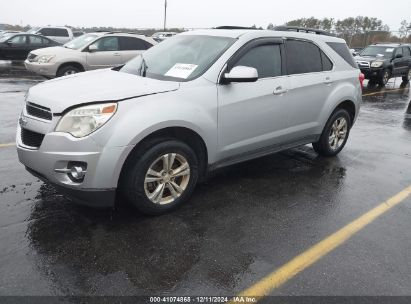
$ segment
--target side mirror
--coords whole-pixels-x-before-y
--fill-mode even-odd
[[[396,60],[398,58],[403,58],[403,54],[396,54],[395,56]]]
[[[230,72],[229,73],[225,73],[223,78],[225,82],[254,82],[258,80],[258,72],[255,68],[251,67],[241,66],[237,66],[233,68],[232,68]]]
[[[94,44],[92,44],[88,47],[88,51],[92,53],[93,52],[94,52],[98,51],[98,47]]]
[[[10,40],[6,42],[8,45],[12,45],[14,43]]]

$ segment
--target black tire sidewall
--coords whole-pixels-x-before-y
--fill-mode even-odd
[[[319,141],[316,145],[316,150],[321,154],[327,156],[334,156],[338,154],[344,147],[347,142],[349,136],[352,123],[349,113],[344,109],[338,109],[334,111],[327,122]],[[344,141],[340,147],[336,150],[332,149],[329,143],[329,136],[332,126],[335,121],[341,117],[345,118],[348,124],[347,133]]]
[[[190,197],[194,189],[198,179],[198,162],[197,157],[192,149],[184,143],[176,140],[169,140],[157,144],[148,149],[138,160],[131,169],[128,175],[129,181],[128,190],[127,188],[129,201],[140,211],[146,214],[156,215],[164,213],[176,208]],[[165,205],[155,204],[146,196],[144,185],[145,176],[151,164],[158,158],[163,155],[169,153],[177,153],[183,156],[188,161],[190,168],[190,180],[183,194],[173,202]]]
[[[75,70],[77,74],[78,73],[81,71],[76,67],[72,66],[65,66],[61,68],[60,67],[58,71],[57,72],[57,76],[60,77],[65,76],[64,73],[68,70]]]

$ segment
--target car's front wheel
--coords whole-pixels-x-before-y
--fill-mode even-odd
[[[379,80],[378,81],[380,85],[385,86],[388,82],[391,77],[391,70],[389,69],[384,69]]]
[[[198,162],[197,157],[194,152],[189,146],[182,142],[177,140],[167,140],[155,144],[133,159],[129,164],[123,180],[123,191],[126,197],[137,209],[143,213],[153,215],[157,215],[165,213],[177,207],[186,201],[192,193],[197,182],[198,176]]]
[[[315,151],[321,155],[326,156],[334,156],[338,154],[344,147],[348,139],[351,125],[351,121],[349,113],[344,109],[340,108],[333,112],[326,125],[322,133],[318,142],[312,144]]]
[[[59,77],[66,76],[74,74],[81,72],[81,71],[78,67],[70,65],[66,66],[64,66],[58,69],[56,76]]]

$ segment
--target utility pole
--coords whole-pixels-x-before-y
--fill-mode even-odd
[[[164,7],[165,8],[164,13],[164,31],[166,30],[166,26],[167,12],[167,0],[165,0]]]

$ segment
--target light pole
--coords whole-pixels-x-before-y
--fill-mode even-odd
[[[166,26],[167,12],[167,0],[165,0],[164,5],[164,10],[165,8],[164,13],[164,31],[166,30]]]

